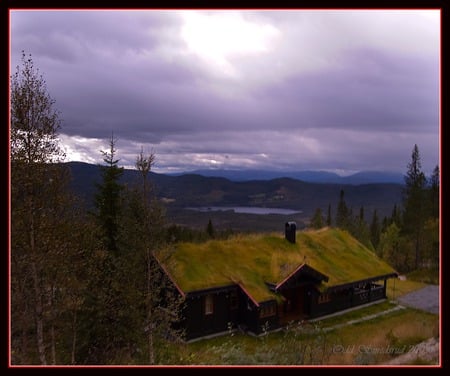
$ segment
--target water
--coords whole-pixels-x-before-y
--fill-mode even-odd
[[[237,206],[231,207],[215,206],[209,207],[189,207],[185,209],[192,210],[201,212],[224,211],[232,211],[236,213],[241,213],[262,215],[271,214],[289,215],[301,213],[303,212],[300,210],[296,210],[280,208],[255,207]]]

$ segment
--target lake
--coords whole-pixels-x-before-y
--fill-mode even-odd
[[[280,208],[255,207],[238,206],[230,207],[214,206],[209,207],[188,207],[185,209],[192,210],[201,212],[224,211],[232,211],[236,213],[241,213],[262,215],[271,214],[289,215],[301,213],[303,212],[300,210],[296,210]]]

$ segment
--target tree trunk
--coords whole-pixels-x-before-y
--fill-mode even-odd
[[[37,267],[35,240],[35,233],[33,213],[33,205],[31,202],[30,209],[30,239],[31,261],[31,265],[33,277],[34,290],[35,296],[35,311],[36,331],[36,335],[39,357],[40,361],[43,366],[47,364],[45,351],[44,330],[43,306],[41,289]]]
[[[50,323],[51,321],[50,328],[51,353],[52,365],[56,365],[56,340],[54,322],[56,315],[54,305],[54,288],[53,285],[49,294],[49,306],[51,311]]]
[[[33,278],[35,294],[35,311],[36,331],[36,335],[39,357],[40,361],[43,366],[47,364],[45,351],[44,330],[43,307],[41,289],[39,283],[38,273],[35,260],[32,260],[32,266]]]
[[[50,329],[51,337],[51,349],[52,361],[52,365],[56,365],[56,349],[55,332],[54,325],[52,324]]]
[[[154,350],[153,341],[153,331],[152,324],[150,324],[148,335],[148,339],[149,355],[149,364],[153,365],[154,364],[155,364]]]
[[[154,351],[153,340],[153,330],[152,313],[151,315],[152,309],[152,301],[151,296],[152,292],[151,285],[151,258],[150,251],[148,251],[147,256],[147,300],[148,304],[147,308],[148,338],[148,345],[149,361],[150,365],[155,363]]]
[[[72,343],[71,360],[71,364],[76,364],[76,360],[75,355],[76,350],[77,332],[76,328],[77,316],[77,311],[75,310],[73,315],[72,328],[73,334]]]

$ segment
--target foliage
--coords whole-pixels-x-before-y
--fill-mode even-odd
[[[379,243],[376,247],[378,253],[400,271],[405,272],[425,268],[436,269],[439,265],[439,166],[435,168],[427,186],[427,179],[421,169],[421,160],[418,146],[414,145],[405,179],[403,210],[394,205],[391,217],[384,217]]]
[[[322,215],[322,212],[320,208],[317,208],[313,217],[312,217],[310,226],[315,229],[319,229],[323,227],[324,227],[324,219]]]
[[[421,269],[415,270],[407,275],[408,280],[420,282],[427,284],[439,285],[439,269],[437,268],[423,268]]]
[[[118,160],[115,159],[116,153],[115,144],[116,146],[116,140],[112,134],[109,144],[111,146],[109,151],[102,151],[105,166],[102,166],[102,183],[97,184],[97,193],[95,197],[96,218],[99,224],[104,245],[109,252],[118,252],[118,247],[117,243],[118,237],[118,224],[120,213],[120,206],[121,192],[123,188],[119,181],[120,178],[123,173],[123,168],[118,168]]]
[[[408,169],[405,178],[404,207],[403,217],[404,221],[403,232],[410,237],[414,244],[415,256],[415,261],[414,265],[416,269],[420,266],[422,249],[421,244],[423,233],[423,226],[427,213],[428,206],[426,200],[425,188],[427,183],[425,175],[421,169],[421,161],[418,146],[414,145],[411,157],[411,161],[408,165]]]
[[[370,240],[374,248],[377,249],[380,241],[381,230],[379,221],[377,213],[377,210],[374,210],[373,215],[372,221],[370,227]]]
[[[206,229],[206,232],[210,238],[214,238],[215,236],[215,232],[214,227],[212,223],[211,219],[209,219]]]
[[[83,214],[77,208],[79,204],[69,192],[68,185],[70,177],[67,169],[59,162],[65,157],[58,144],[58,131],[60,127],[59,113],[54,108],[54,100],[50,97],[44,80],[35,67],[31,58],[22,54],[22,68],[17,67],[17,71],[11,78],[11,287],[11,348],[12,362],[20,364],[40,364],[75,363],[78,331],[77,316],[84,301],[85,283],[85,248],[87,244]]]
[[[345,201],[344,194],[345,196],[344,190],[341,189],[339,202],[337,207],[336,220],[335,218],[336,227],[338,227],[345,230],[348,230],[350,226],[350,211]]]

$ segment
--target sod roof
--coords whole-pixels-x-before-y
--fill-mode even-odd
[[[260,302],[276,298],[276,294],[268,289],[266,282],[278,284],[304,263],[328,277],[328,282],[322,282],[322,289],[388,274],[395,272],[392,268],[345,231],[332,228],[327,228],[322,230],[297,232],[297,239],[295,244],[290,243],[280,235],[254,234],[250,235],[239,235],[226,240],[213,240],[203,243],[180,243],[176,245],[173,254],[164,264],[166,270],[181,290],[186,293],[216,287],[239,283],[256,301]]]

